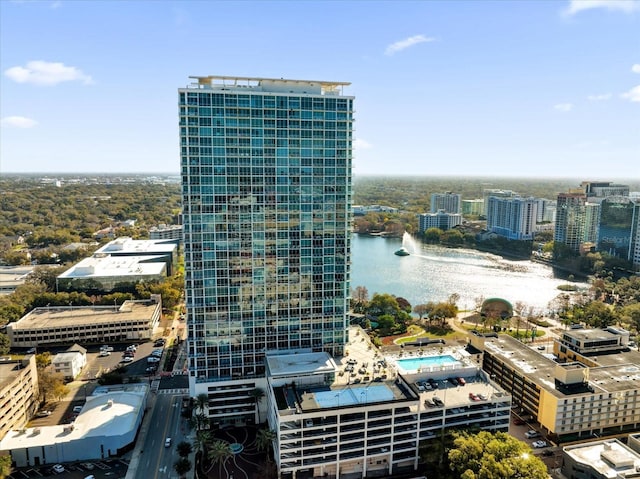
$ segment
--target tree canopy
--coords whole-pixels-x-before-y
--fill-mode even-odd
[[[449,450],[448,457],[451,470],[462,479],[513,479],[517,478],[536,479],[548,479],[548,473],[545,464],[534,454],[529,446],[506,433],[499,432],[493,433],[486,431],[482,431],[476,434],[470,434],[465,432],[457,434],[453,442],[453,448]]]

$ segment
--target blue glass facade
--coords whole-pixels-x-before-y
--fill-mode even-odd
[[[184,219],[185,265],[190,375],[198,382],[264,376],[264,352],[275,350],[325,351],[333,355],[342,355],[347,338],[347,319],[350,284],[350,243],[353,98],[341,95],[333,83],[256,79],[249,85],[222,85],[207,77],[194,86],[179,90],[180,146]]]

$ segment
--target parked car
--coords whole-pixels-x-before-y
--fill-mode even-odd
[[[462,386],[463,386],[467,383],[466,382],[463,377],[458,377],[457,379],[457,383]]]
[[[56,473],[60,473],[65,472],[65,470],[64,466],[60,464],[57,464],[53,466],[53,471]]]
[[[102,357],[110,356],[111,354],[111,352],[106,350],[102,350],[101,352],[100,350],[99,356]]]
[[[160,362],[160,359],[155,357],[149,357],[148,356],[147,361],[149,364],[158,363]]]
[[[424,402],[425,406],[430,407],[434,407],[437,405],[430,399],[426,399]]]
[[[129,356],[125,356],[122,360],[121,362],[124,363],[129,363],[134,361],[134,358]]]
[[[541,434],[537,431],[534,430],[530,430],[525,433],[525,437],[529,439],[539,437],[540,435]]]
[[[74,413],[78,413],[82,411],[83,406],[82,405],[78,405],[73,407],[73,411]]]
[[[544,456],[552,456],[554,455],[554,451],[551,449],[547,449],[541,454]]]
[[[51,416],[52,412],[47,410],[42,410],[37,413],[36,416],[40,418],[45,417]]]
[[[151,373],[155,372],[157,368],[154,366],[150,366],[145,369],[145,370],[147,373]]]
[[[479,399],[480,400],[484,401],[488,399],[487,395],[481,393],[477,395]]]
[[[100,347],[101,351],[112,351],[115,349],[111,346],[107,345],[104,345]]]
[[[434,395],[433,399],[432,399],[435,404],[440,407],[444,406],[444,402],[439,398],[435,396]]]
[[[473,401],[479,401],[480,399],[477,395],[472,392],[470,392],[469,395],[469,399]]]
[[[543,448],[548,446],[547,442],[540,440],[538,441],[534,441],[531,445],[535,448]]]

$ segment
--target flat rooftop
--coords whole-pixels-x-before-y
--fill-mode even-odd
[[[81,307],[48,307],[36,308],[16,322],[9,323],[7,327],[17,331],[43,328],[77,326],[82,327],[88,324],[106,324],[115,322],[138,321],[151,319],[158,305],[155,301],[125,301],[121,306]]]
[[[315,353],[286,354],[282,355],[269,355],[265,358],[269,371],[271,377],[278,377],[294,375],[305,373],[309,374],[322,372],[327,373],[334,373],[336,369],[336,365],[330,355],[324,352],[319,352]]]
[[[625,471],[634,472],[636,467],[640,467],[640,455],[617,440],[605,440],[564,447],[564,452],[576,461],[580,463],[587,464],[592,467],[604,477],[613,478],[619,477],[618,473]]]
[[[555,382],[555,370],[559,363],[515,339],[508,335],[503,334],[496,337],[485,337],[485,350],[494,356],[499,357],[513,368],[522,372],[546,390],[560,398],[570,396],[556,389]],[[636,351],[624,351],[614,354],[601,355],[589,358],[602,366],[589,368],[589,384],[596,389],[604,391],[619,391],[639,388],[640,382],[640,354]]]
[[[118,390],[106,390],[88,397],[82,410],[72,424],[46,426],[10,431],[0,443],[0,450],[7,450],[34,447],[50,446],[58,443],[75,441],[92,437],[115,436],[124,435],[135,428],[140,409],[144,408],[148,385],[138,384]]]
[[[96,256],[85,258],[58,276],[59,279],[67,279],[76,278],[80,279],[87,278],[103,277],[146,276],[166,274],[166,266],[164,262],[157,262],[158,256],[142,255],[140,256]]]
[[[247,77],[236,76],[209,75],[207,76],[189,76],[190,79],[195,80],[196,84],[190,87],[209,88],[227,90],[236,90],[248,93],[252,91],[257,92],[268,92],[303,95],[307,94],[318,95],[325,95],[341,96],[342,88],[351,84],[350,82],[315,80],[304,80],[277,78]]]
[[[108,254],[112,255],[119,254],[153,255],[164,254],[169,254],[175,251],[178,247],[174,243],[166,242],[166,240],[135,240],[129,237],[122,237],[108,243],[93,253],[94,255],[101,254]]]
[[[390,381],[381,381],[346,385],[335,383],[331,385],[301,385],[294,388],[287,386],[274,388],[280,409],[287,409],[303,413],[321,409],[352,406],[369,405],[384,402],[402,400],[416,400],[417,396],[401,383]]]
[[[0,361],[0,390],[5,388],[5,387],[13,382],[19,376],[20,372],[28,366],[28,360],[6,360]]]

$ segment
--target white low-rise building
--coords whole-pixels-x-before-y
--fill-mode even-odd
[[[86,349],[76,344],[75,344],[66,351],[56,354],[52,360],[51,366],[54,373],[61,374],[66,380],[73,380],[78,376],[86,364]]]
[[[0,451],[10,453],[14,466],[22,467],[78,461],[102,459],[119,455],[133,443],[144,414],[148,393],[148,384],[131,384],[122,386],[97,388],[87,400],[82,410],[73,423],[69,424],[22,429],[10,431],[0,443]]]

